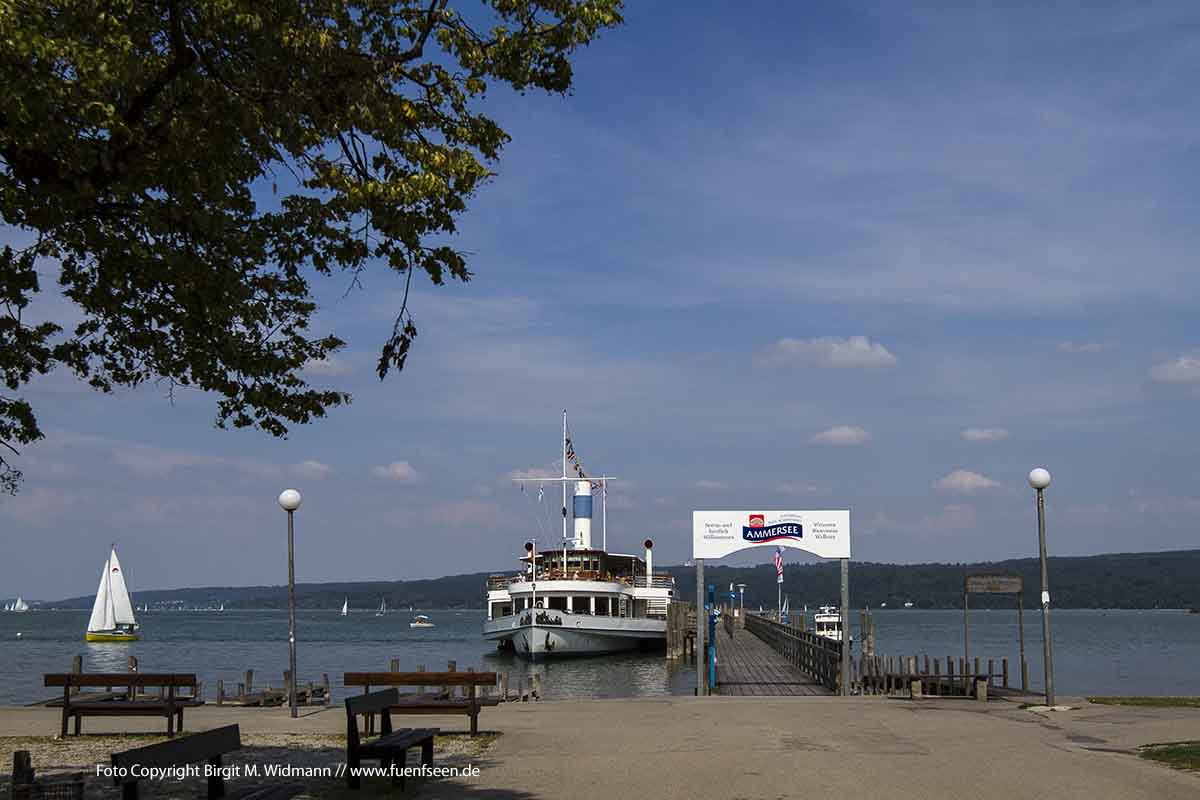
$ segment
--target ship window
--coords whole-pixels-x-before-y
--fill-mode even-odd
[[[547,601],[547,607],[551,609],[565,611],[567,610],[567,597],[550,597]]]
[[[610,599],[607,597],[595,597],[595,615],[608,616],[609,614],[609,605]]]
[[[588,597],[584,596],[574,596],[572,599],[572,609],[574,613],[590,613],[590,602]]]
[[[526,602],[525,598],[517,598],[515,601],[515,607],[518,612],[523,611],[526,607]]]

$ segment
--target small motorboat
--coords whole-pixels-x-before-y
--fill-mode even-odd
[[[410,624],[410,628],[434,628],[435,626],[427,615],[417,615]]]

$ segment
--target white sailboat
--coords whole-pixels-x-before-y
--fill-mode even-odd
[[[20,613],[29,611],[29,607],[22,597],[18,596],[13,605],[11,610]]]
[[[341,610],[341,616],[345,617],[348,616],[348,598],[345,598],[343,606]]]
[[[376,612],[375,616],[380,617],[384,616],[386,613],[386,603],[385,599],[381,599],[381,604],[380,609]]]
[[[114,546],[105,564],[85,638],[89,642],[124,642],[140,640],[139,626],[136,621],[128,588]]]

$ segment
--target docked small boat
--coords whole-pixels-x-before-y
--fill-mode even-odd
[[[829,606],[821,606],[814,616],[814,631],[817,635],[837,641],[842,641],[842,623],[840,611],[837,607]]]
[[[124,574],[117,556],[114,545],[105,564],[85,638],[89,642],[132,642],[140,639],[139,627],[136,621],[130,596]]]
[[[535,541],[526,542],[519,573],[489,576],[487,583],[487,616],[483,628],[484,638],[495,642],[500,649],[530,659],[564,656],[596,655],[648,647],[661,647],[665,643],[668,609],[674,600],[675,582],[671,574],[653,574],[651,539],[645,540],[645,556],[607,552],[605,529],[601,547],[592,546],[593,491],[602,489],[602,520],[607,496],[607,476],[588,477],[568,436],[565,411],[563,416],[562,475],[557,478],[517,478],[523,482],[562,484],[562,545],[539,548]],[[574,537],[568,537],[567,504],[568,488],[573,490]],[[539,505],[547,498],[540,486],[536,496]]]
[[[426,615],[416,615],[412,622],[410,622],[410,628],[434,628],[435,624],[431,622],[429,617]]]

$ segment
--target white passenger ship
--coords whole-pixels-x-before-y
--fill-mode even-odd
[[[593,489],[603,487],[602,510],[606,501],[608,475],[593,479],[585,475],[568,436],[565,411],[563,417],[563,465],[561,477],[520,479],[533,482],[562,484],[563,539],[561,548],[539,552],[535,542],[527,542],[519,574],[490,576],[487,585],[487,619],[484,625],[484,638],[497,642],[499,647],[532,659],[554,656],[573,656],[609,653],[645,647],[660,647],[665,645],[667,610],[676,595],[673,576],[653,573],[652,540],[644,540],[644,556],[606,552],[606,512],[604,518],[602,547],[592,547]],[[567,537],[567,486],[573,486],[574,537]],[[569,460],[578,476],[567,475]]]

